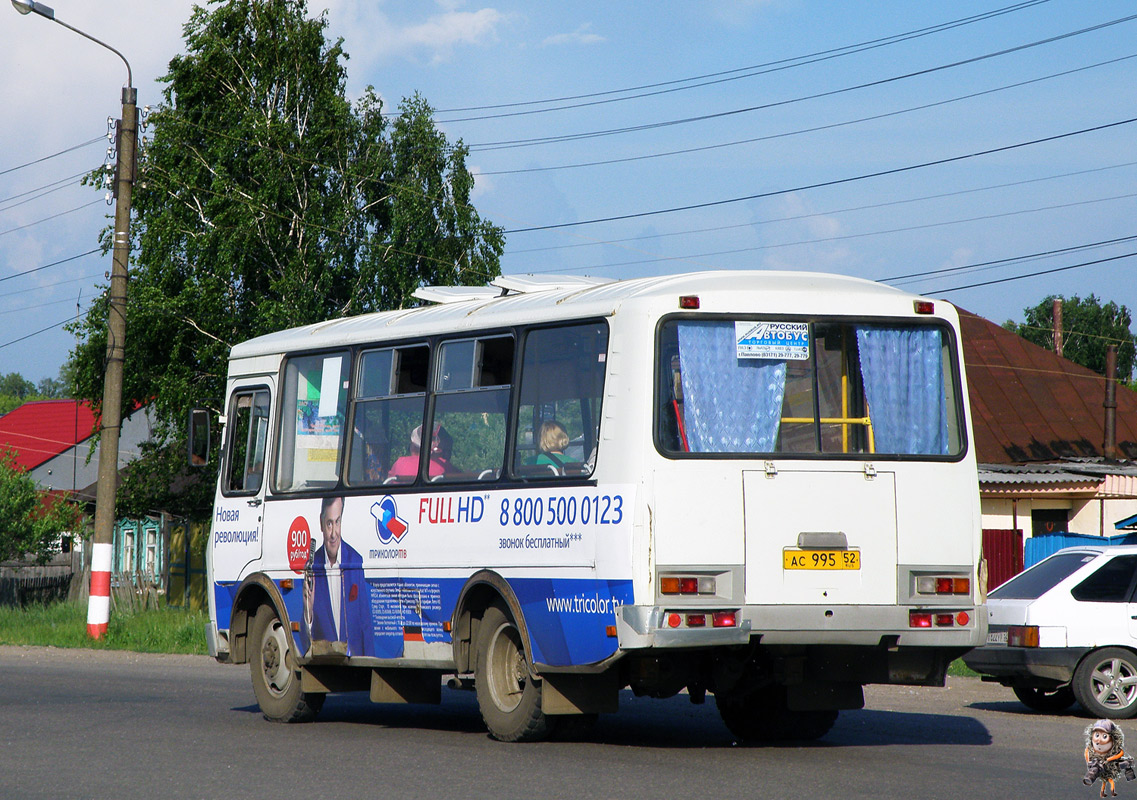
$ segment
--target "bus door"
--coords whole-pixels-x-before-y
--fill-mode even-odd
[[[231,388],[227,410],[220,490],[215,503],[211,542],[215,582],[234,585],[243,577],[249,564],[259,561],[262,556],[264,503],[266,478],[265,470],[270,424],[272,378],[264,377],[236,382]],[[219,620],[228,618],[222,616],[223,609],[218,607]]]
[[[765,471],[744,471],[743,480],[745,513],[746,597],[747,604],[895,604],[897,600],[897,539],[895,474],[873,469],[870,463],[857,470],[818,469],[794,470],[776,468],[772,462]]]

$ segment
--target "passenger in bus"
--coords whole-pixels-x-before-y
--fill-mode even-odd
[[[560,423],[554,420],[544,420],[538,428],[537,444],[538,454],[533,462],[536,465],[545,465],[553,467],[558,474],[562,474],[565,466],[570,460],[565,456],[564,451],[569,444],[570,440],[566,430]]]
[[[435,425],[432,436],[428,473],[429,478],[452,474],[458,471],[450,461],[453,443],[450,434],[440,425]],[[410,453],[395,460],[388,474],[392,477],[414,479],[418,473],[422,433],[421,425],[412,430]]]
[[[369,588],[364,579],[361,555],[341,538],[341,530],[344,501],[342,497],[331,496],[323,498],[319,520],[324,542],[312,561],[312,580],[306,576],[304,587],[305,619],[311,619],[310,638],[312,642],[343,642],[348,656],[373,655],[373,635]]]

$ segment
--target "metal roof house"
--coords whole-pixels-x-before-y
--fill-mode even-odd
[[[0,417],[0,451],[11,451],[16,467],[26,472],[42,491],[71,495],[80,502],[94,503],[100,448],[91,442],[97,431],[98,420],[91,406],[81,401],[65,399],[28,402]],[[47,565],[34,565],[21,561],[0,563],[0,604],[20,604],[30,598],[46,599],[66,593],[72,574],[80,574],[85,565],[83,548],[71,546],[70,536],[63,536],[59,552]],[[156,532],[150,549],[149,529],[143,528],[144,523],[122,519],[115,528],[115,552],[118,563],[148,563],[145,558],[160,564],[161,552]],[[120,470],[137,456],[140,444],[151,436],[151,423],[144,408],[123,419],[118,466]]]
[[[99,450],[97,443],[92,452],[90,440],[97,432],[97,419],[91,406],[85,402],[66,399],[27,402],[0,418],[0,450],[12,450],[16,465],[30,474],[34,481],[44,490],[74,492],[78,499],[93,501],[98,468]],[[144,410],[140,410],[123,420],[118,466],[120,470],[137,456],[140,444],[151,437],[151,424]]]
[[[1137,394],[1121,385],[1116,388],[1115,441],[1106,442],[1105,377],[1028,341],[990,321],[960,309],[960,318],[979,472],[979,486],[988,558],[1011,557],[1017,540],[1018,565],[992,563],[991,587],[1022,568],[1023,537],[1062,532],[1103,536],[1116,534],[1115,524],[1137,514]]]

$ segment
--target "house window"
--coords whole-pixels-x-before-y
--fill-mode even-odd
[[[1032,535],[1036,535],[1048,533],[1064,532],[1068,531],[1068,509],[1036,509],[1031,512],[1032,528]]]

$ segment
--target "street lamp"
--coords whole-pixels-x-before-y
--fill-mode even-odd
[[[32,0],[10,0],[16,10],[23,15],[34,13],[52,21],[115,53],[127,67],[127,83],[122,92],[122,116],[118,126],[115,197],[116,201],[111,282],[108,300],[108,327],[105,377],[101,408],[100,456],[96,492],[96,508],[87,627],[89,637],[99,639],[106,631],[109,618],[110,575],[112,558],[121,417],[128,267],[130,244],[130,219],[137,133],[136,90],[133,86],[129,62],[119,51],[96,38],[57,19],[53,8]]]

